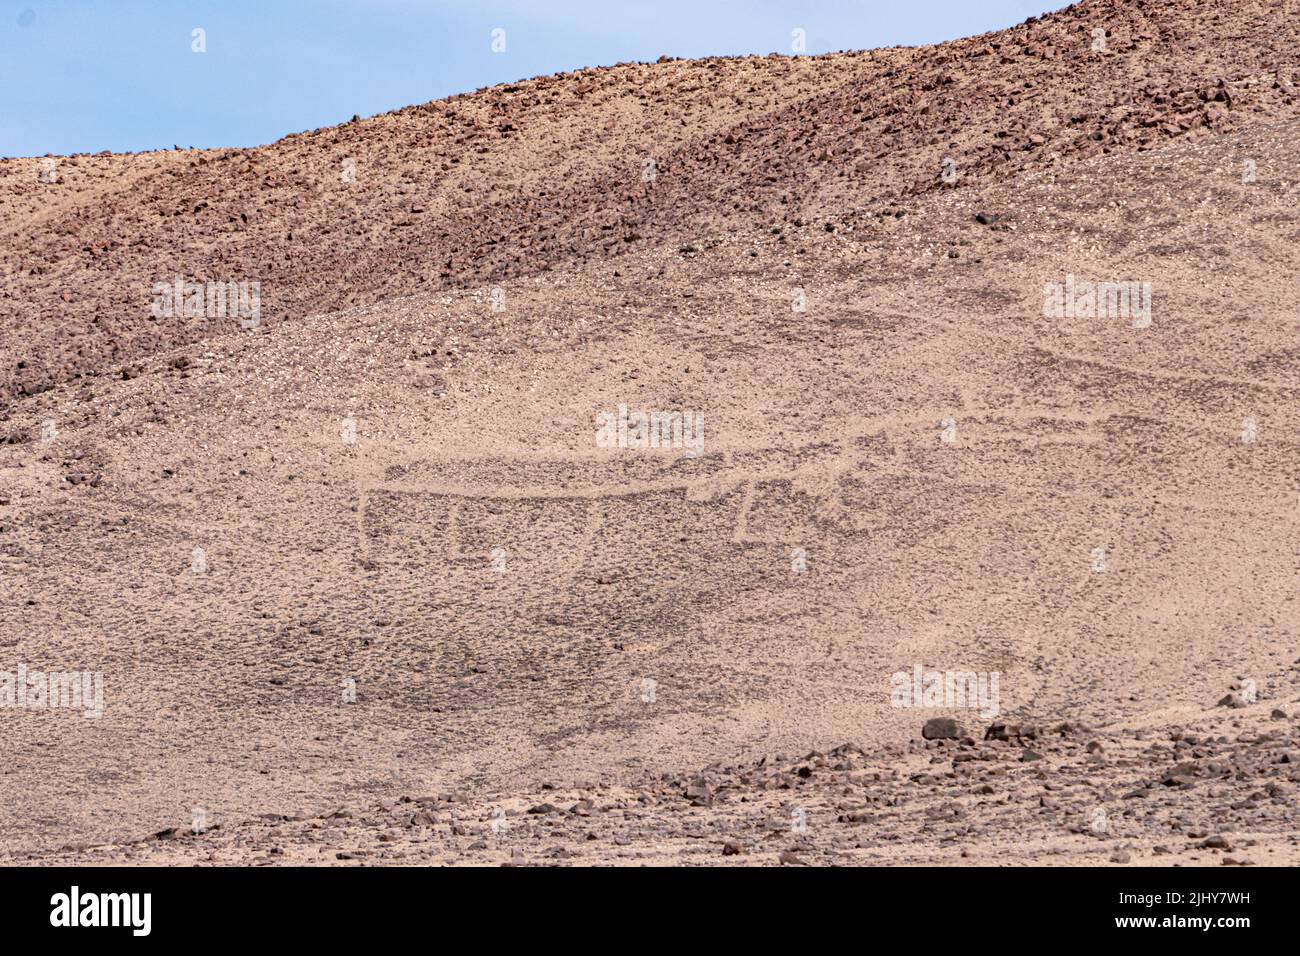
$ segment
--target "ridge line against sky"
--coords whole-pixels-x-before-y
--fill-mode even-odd
[[[619,62],[797,52],[795,30],[803,30],[806,54],[932,43],[1002,29],[1068,4],[1051,0],[915,0],[903,5],[844,0],[717,2],[600,3],[593,0],[310,0],[0,0],[0,157],[86,152],[258,146],[287,135],[521,79]]]

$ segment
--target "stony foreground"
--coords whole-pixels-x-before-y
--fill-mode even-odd
[[[4,858],[5,863],[225,865],[774,865],[807,866],[965,863],[975,865],[1295,865],[1300,862],[1300,726],[1275,704],[1244,705],[1231,719],[1211,712],[1179,730],[1158,735],[1141,729],[1094,730],[1066,723],[1049,728],[994,724],[982,739],[920,741],[888,752],[868,752],[852,743],[798,757],[775,755],[741,765],[715,764],[696,774],[643,781],[639,786],[561,785],[481,801],[456,793],[405,796],[392,803],[267,813],[254,820],[208,822],[206,832],[172,827],[134,841]]]

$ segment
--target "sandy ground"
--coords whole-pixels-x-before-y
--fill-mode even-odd
[[[0,160],[5,406],[0,422],[0,671],[102,673],[104,713],[5,704],[0,672],[0,860],[12,863],[1256,864],[1297,863],[1300,654],[1296,344],[1297,20],[1270,3],[1090,3],[1006,32],[921,50],[628,66],[531,81],[290,138],[259,150],[63,158],[59,183],[39,182],[37,160]],[[171,276],[262,281],[263,322],[151,317],[152,283]],[[703,445],[604,447],[597,429],[622,407],[703,415]],[[1130,313],[1047,315],[1045,286],[1136,282]],[[917,671],[976,675],[986,699],[899,700]],[[348,150],[363,158],[357,182],[337,178]],[[1089,49],[1097,21],[1110,27],[1107,51]]]

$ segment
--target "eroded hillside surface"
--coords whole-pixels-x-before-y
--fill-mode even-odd
[[[3,708],[1,845],[8,861],[382,863],[1295,863],[1299,684],[1297,398],[1297,18],[1278,3],[1089,2],[1010,30],[930,48],[828,56],[636,64],[517,83],[244,150],[59,158],[57,183],[40,182],[38,160],[0,161],[0,390],[0,669],[102,673],[103,714],[47,706]],[[261,323],[151,316],[152,283],[172,278],[261,281]],[[641,409],[701,418],[701,439],[640,448],[625,426]],[[978,675],[979,699],[907,697],[932,672]]]

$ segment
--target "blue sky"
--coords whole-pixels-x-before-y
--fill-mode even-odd
[[[0,156],[263,144],[288,134],[530,76],[631,60],[791,52],[791,30],[804,29],[809,53],[934,42],[1006,27],[1066,3],[1061,0],[786,0],[310,0],[0,0]],[[492,52],[492,30],[505,29],[505,53]],[[192,31],[205,30],[206,53],[193,53]]]

